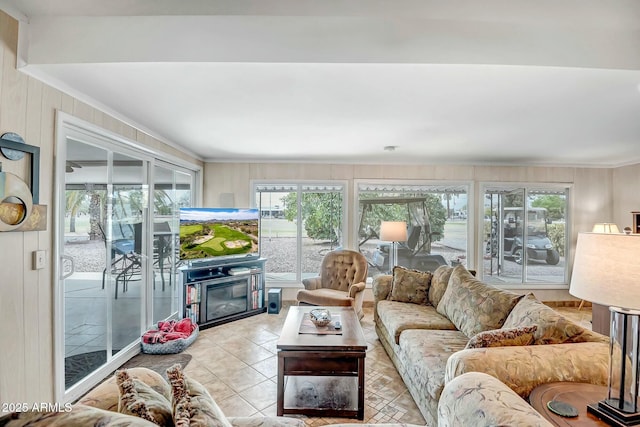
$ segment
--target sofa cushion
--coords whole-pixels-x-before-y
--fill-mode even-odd
[[[131,377],[126,370],[118,370],[115,375],[119,391],[119,399],[118,412],[139,417],[152,422],[160,426],[173,426],[172,410],[170,402],[166,398],[146,384],[139,380]]]
[[[482,331],[500,328],[515,305],[521,299],[522,295],[500,289],[484,283],[474,277],[465,267],[460,265],[454,268],[445,292],[436,310],[450,319],[457,328],[469,338]]]
[[[167,375],[172,391],[173,420],[176,426],[203,427],[232,427],[230,423],[226,418],[205,387],[195,380],[191,379],[182,372],[181,365],[177,364],[167,370]]]
[[[534,335],[534,344],[550,344],[571,343],[593,341],[607,341],[606,337],[588,330],[573,322],[536,299],[532,293],[529,293],[515,306],[503,324],[503,328],[513,328],[530,325],[537,325],[537,329]]]
[[[528,326],[506,329],[505,328],[480,332],[472,337],[467,344],[465,349],[504,346],[516,346],[529,345],[534,342],[534,333],[537,328],[536,324],[532,326]]]
[[[422,408],[429,407],[431,414],[436,414],[438,400],[443,388],[447,361],[451,355],[464,348],[468,339],[462,332],[453,330],[406,330],[401,335],[399,345],[400,349],[397,354],[405,371],[403,377],[410,377],[414,390],[420,390],[420,393],[411,393],[415,400],[419,400],[418,406]]]
[[[115,375],[96,387],[80,399],[78,403],[111,411],[118,412],[119,396],[118,387]],[[171,397],[171,390],[169,385],[162,375],[150,369],[142,367],[127,368],[127,372],[131,378],[137,379],[149,386],[154,390],[170,401]]]
[[[452,272],[454,267],[444,265],[439,267],[434,271],[432,275],[431,284],[429,288],[428,297],[430,303],[435,307],[437,307],[445,292]]]
[[[383,324],[389,335],[393,337],[395,343],[398,344],[400,335],[403,331],[410,329],[422,329],[455,330],[455,325],[447,318],[436,312],[435,306],[425,305],[410,304],[393,301],[384,300],[378,302],[377,307],[379,322]]]
[[[400,266],[393,267],[393,275],[392,286],[389,298],[390,300],[417,304],[424,304],[428,303],[428,291],[431,280],[431,273],[407,268]]]
[[[76,404],[71,411],[57,411],[53,412],[45,411],[41,412],[33,411],[23,412],[15,414],[15,418],[8,422],[4,427],[84,427],[89,426],[112,427],[120,427],[124,426],[133,427],[157,427],[155,423],[133,416],[119,413],[80,404]]]

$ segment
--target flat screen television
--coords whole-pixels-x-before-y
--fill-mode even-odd
[[[258,209],[226,208],[180,208],[180,259],[190,261],[210,260],[237,257],[259,257],[259,238],[258,240],[260,214]]]

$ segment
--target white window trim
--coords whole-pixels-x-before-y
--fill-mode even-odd
[[[251,206],[258,209],[256,197],[257,187],[261,185],[275,184],[297,186],[298,202],[300,205],[301,195],[300,187],[305,186],[341,186],[343,191],[342,210],[343,214],[342,233],[343,240],[342,246],[346,248],[350,247],[349,243],[344,241],[350,235],[348,232],[349,228],[348,219],[350,217],[348,201],[350,197],[350,193],[347,180],[304,180],[282,179],[256,179],[250,181]],[[269,287],[275,286],[284,288],[295,287],[300,287],[302,278],[301,266],[302,250],[301,246],[297,243],[297,262],[295,274],[296,278],[292,280],[269,280]],[[302,221],[297,220],[297,240],[302,234]],[[302,214],[301,209],[298,209],[298,216]]]
[[[572,263],[572,238],[571,218],[574,207],[573,202],[573,183],[545,182],[516,182],[484,181],[479,183],[478,188],[478,214],[476,219],[479,225],[476,229],[476,250],[478,255],[477,264],[482,267],[477,269],[478,276],[482,281],[484,274],[482,257],[484,252],[483,247],[484,238],[483,233],[482,221],[484,221],[484,198],[487,188],[495,187],[499,187],[506,190],[524,188],[528,190],[538,188],[542,189],[549,188],[549,189],[568,190],[566,203],[567,209],[565,221],[565,263],[564,280],[561,282],[551,282],[542,284],[534,282],[519,282],[498,284],[492,283],[494,286],[509,290],[537,289],[544,290],[556,290],[561,289],[566,291],[569,287],[569,280]]]

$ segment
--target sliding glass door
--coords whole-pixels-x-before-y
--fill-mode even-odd
[[[173,164],[144,149],[104,130],[82,123],[85,127],[78,126],[74,118],[62,114],[58,124],[56,238],[57,275],[55,332],[56,350],[56,397],[58,401],[70,402],[82,395],[107,375],[139,352],[139,341],[142,334],[159,321],[178,316],[177,260],[179,221],[179,206],[194,206],[197,171]]]
[[[158,162],[154,167],[153,204],[153,262],[152,266],[153,280],[153,323],[178,314],[178,278],[177,273],[179,245],[179,208],[193,206],[192,202],[193,174],[186,171],[175,170],[177,167]]]
[[[148,161],[69,138],[66,142],[66,159],[64,186],[64,230],[62,242],[63,273],[61,277],[64,311],[64,367],[65,389],[72,388],[103,365],[107,365],[117,353],[134,346],[146,324],[143,317],[145,294],[147,249],[145,236],[148,200],[146,178]]]

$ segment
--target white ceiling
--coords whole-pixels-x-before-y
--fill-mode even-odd
[[[279,0],[55,0],[0,0],[0,8],[20,20],[19,66],[21,70],[207,160],[363,163],[415,163],[615,166],[640,162],[640,1],[634,0],[464,0]],[[398,146],[394,152],[384,151],[384,146]]]

